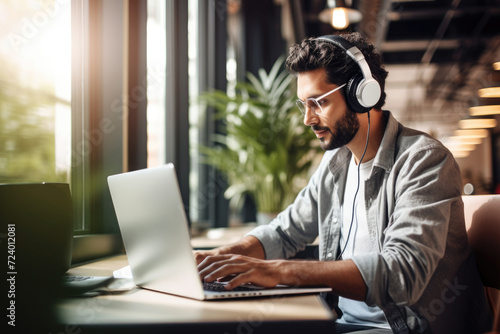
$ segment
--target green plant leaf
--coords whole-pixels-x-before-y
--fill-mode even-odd
[[[230,185],[224,193],[234,207],[240,207],[245,196],[252,196],[259,211],[276,213],[286,208],[297,195],[301,184],[305,184],[314,156],[320,152],[319,145],[313,145],[317,140],[313,132],[304,127],[302,116],[295,106],[296,99],[293,76],[282,70],[285,57],[279,57],[268,74],[263,68],[258,71],[258,76],[248,73],[246,82],[237,82],[234,96],[229,96],[224,92],[215,90],[201,94],[198,100],[217,110],[216,118],[225,120],[225,135],[214,135],[212,145],[199,147],[202,162],[213,166],[225,174]]]

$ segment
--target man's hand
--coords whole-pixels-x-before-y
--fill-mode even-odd
[[[253,283],[265,287],[273,287],[280,283],[288,284],[283,279],[283,265],[284,261],[276,260],[263,260],[241,255],[212,255],[204,253],[197,258],[205,256],[204,260],[199,263],[198,267],[201,279],[207,282],[212,282],[220,279],[229,280],[225,288],[230,289],[246,283]]]
[[[226,288],[232,289],[245,283],[252,283],[266,287],[273,287],[279,284],[294,286],[305,285],[313,285],[330,286],[336,294],[355,300],[366,300],[367,287],[358,268],[352,260],[336,261],[309,261],[287,260],[265,260],[265,252],[259,240],[252,236],[246,236],[237,243],[206,251],[195,251],[194,256],[197,262],[201,279],[210,282],[222,279],[229,282]]]
[[[218,280],[228,281],[226,289],[231,289],[246,283],[251,283],[265,287],[273,287],[279,284],[294,286],[307,286],[318,285],[331,287],[334,293],[347,298],[364,301],[366,297],[367,287],[358,268],[352,260],[336,261],[279,260],[264,260],[242,255],[222,254],[206,256],[199,264],[198,268],[201,279],[210,282]]]
[[[239,254],[261,259],[265,258],[264,250],[259,240],[252,236],[246,236],[238,242],[230,245],[224,246],[209,250],[199,251],[194,251],[193,254],[197,264],[200,264],[203,260],[209,256],[214,256],[232,254]]]
[[[198,266],[206,257],[211,256],[215,256],[219,254],[219,251],[216,249],[212,250],[196,251],[193,251],[193,255]]]

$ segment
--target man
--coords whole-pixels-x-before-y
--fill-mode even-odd
[[[328,285],[339,298],[338,306],[342,313],[337,325],[337,333],[354,332],[363,333],[480,333],[488,330],[490,318],[481,283],[467,239],[464,220],[460,171],[452,155],[440,142],[421,132],[404,127],[389,112],[381,110],[385,100],[384,84],[387,75],[377,51],[358,34],[304,39],[301,44],[292,46],[286,64],[288,70],[297,76],[298,105],[304,116],[304,124],[311,127],[326,152],[317,170],[295,201],[269,225],[258,227],[237,243],[206,252],[195,252],[202,280],[211,281],[224,277],[229,278],[228,290],[249,281],[269,288],[277,284],[302,285]],[[286,260],[318,237],[320,261]]]

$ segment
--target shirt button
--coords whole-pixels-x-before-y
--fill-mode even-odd
[[[327,255],[327,258],[331,258],[333,255],[330,251]]]
[[[333,218],[332,222],[333,220],[333,223],[337,223],[338,222],[337,218]]]

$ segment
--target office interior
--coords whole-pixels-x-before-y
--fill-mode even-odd
[[[387,100],[386,106],[402,124],[427,132],[443,142],[454,154],[463,176],[464,195],[500,193],[500,68],[500,0],[364,0],[338,1],[312,0],[48,0],[1,1],[0,53],[0,184],[52,182],[68,183],[71,188],[74,217],[73,264],[123,252],[119,231],[106,180],[109,175],[172,163],[176,166],[179,186],[193,235],[198,236],[213,228],[236,229],[254,225],[259,213],[257,200],[248,194],[228,191],[235,188],[231,178],[207,162],[200,148],[218,146],[235,117],[220,118],[217,109],[199,96],[217,90],[234,99],[242,82],[251,83],[250,76],[259,79],[272,73],[290,46],[306,37],[354,31],[360,32],[380,50],[389,73],[386,86]],[[296,188],[304,184],[322,154],[313,145],[305,154],[311,167],[294,180]],[[258,133],[264,144],[280,141],[282,135],[275,123]],[[335,8],[346,8],[347,26],[334,28],[328,15]],[[301,117],[298,108],[290,108],[289,117]],[[239,151],[240,162],[244,163],[248,151]],[[298,129],[295,134],[304,136],[308,129]],[[295,94],[291,80],[289,96]]]
[[[453,153],[462,173],[464,195],[500,194],[500,0],[491,0],[110,0],[7,0],[0,3],[0,184],[53,183],[70,184],[73,218],[71,260],[72,267],[124,252],[121,237],[106,180],[109,175],[173,163],[195,246],[204,248],[235,238],[256,225],[261,216],[273,215],[293,200],[293,195],[307,180],[322,155],[312,140],[309,147],[296,149],[305,156],[292,168],[286,159],[280,163],[286,172],[299,171],[285,192],[268,177],[263,185],[257,182],[259,174],[242,185],[207,160],[207,148],[229,147],[243,167],[252,158],[250,140],[237,142],[231,131],[240,124],[234,116],[220,117],[220,111],[206,99],[217,90],[231,105],[246,91],[240,87],[255,87],[279,75],[289,47],[306,37],[347,32],[360,32],[380,50],[389,74],[386,85],[387,101],[385,107],[403,124],[426,132],[443,142]],[[273,148],[282,140],[307,135],[309,130],[300,123],[301,114],[295,106],[285,110],[286,120],[294,120],[299,126],[286,128],[284,118],[271,118],[274,122],[252,129],[260,147]],[[265,210],[254,192],[268,185],[278,194],[278,204]],[[290,81],[286,96],[291,101],[295,100],[294,79]],[[346,20],[333,26],[331,14],[335,11]],[[268,106],[255,114],[261,118],[273,109]],[[238,107],[247,112],[251,101],[247,101]]]

